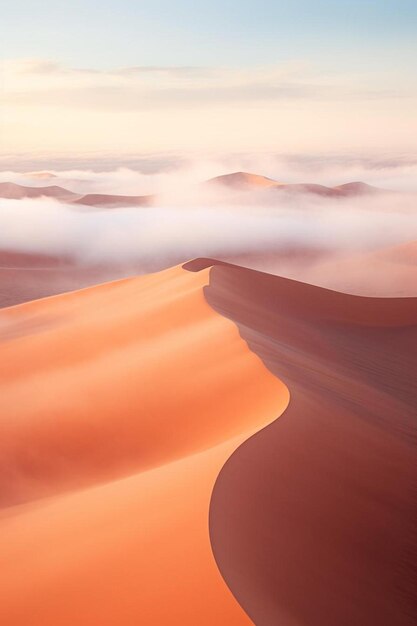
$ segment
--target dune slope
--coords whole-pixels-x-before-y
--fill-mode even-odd
[[[244,443],[229,459],[216,482],[210,509],[210,531],[214,553],[223,576],[242,606],[257,625],[337,626],[410,626],[414,623],[416,602],[415,558],[416,554],[415,511],[417,476],[415,460],[417,385],[417,298],[366,298],[351,296],[224,264],[214,265],[205,295],[211,307],[236,322],[242,336],[272,372],[286,383],[292,396],[285,415]],[[194,272],[213,264],[211,260],[198,260],[184,266]]]
[[[224,583],[211,552],[208,528],[209,503],[214,481],[226,459],[242,441],[284,411],[289,399],[287,388],[269,372],[241,338],[235,325],[215,312],[206,302],[202,290],[209,280],[209,269],[195,274],[178,267],[153,275],[111,283],[6,309],[0,315],[2,358],[0,369],[0,409],[2,432],[0,443],[2,509],[0,513],[0,621],[9,626],[68,626],[160,624],[244,625],[251,623]]]
[[[118,281],[1,310],[0,412],[2,431],[0,442],[0,621],[11,626],[135,625],[140,624],[302,626],[411,626],[415,615],[415,500],[416,490],[415,442],[417,298],[357,298],[204,258],[156,274]]]

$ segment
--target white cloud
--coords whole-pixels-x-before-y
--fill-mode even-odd
[[[340,253],[373,249],[401,243],[417,237],[417,214],[415,210],[415,197],[393,195],[345,201],[313,200],[304,195],[293,202],[283,197],[279,203],[267,205],[265,196],[262,204],[233,206],[204,207],[204,197],[200,191],[200,203],[196,194],[193,203],[187,208],[179,208],[174,204],[159,207],[94,211],[74,208],[49,199],[0,200],[0,249],[71,256],[83,262],[96,263],[134,263],[159,266],[183,261],[198,256],[226,257],[235,255],[278,251],[283,246],[320,248],[334,250]]]

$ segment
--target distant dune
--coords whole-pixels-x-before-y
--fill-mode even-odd
[[[65,202],[94,207],[115,208],[127,206],[149,206],[152,202],[153,196],[139,196],[100,194],[78,194],[58,186],[30,187],[8,182],[6,183],[0,183],[0,197],[8,199],[36,198],[43,197],[51,197]]]
[[[64,256],[54,256],[43,254],[32,254],[14,251],[0,251],[0,308],[16,305],[25,302],[93,285],[107,280],[125,277],[127,272],[126,267],[108,267],[78,264],[75,259]],[[134,268],[128,273],[134,273]]]
[[[154,197],[150,195],[138,196],[119,195],[101,194],[87,194],[74,201],[75,204],[78,204],[95,207],[116,208],[130,206],[151,206]]]
[[[70,202],[80,197],[80,195],[63,188],[59,186],[29,187],[9,182],[0,182],[0,198],[13,199],[32,198],[47,197],[54,198],[65,202],[69,201]]]
[[[417,296],[417,242],[413,241],[402,245],[380,249],[366,253],[345,255],[340,258],[323,257],[315,264],[310,267],[301,268],[298,275],[308,282],[354,294],[368,296],[399,296],[404,297]],[[295,277],[298,271],[295,267]]]
[[[211,178],[202,184],[214,187],[225,188],[233,192],[270,190],[283,192],[291,194],[305,194],[333,198],[345,198],[386,192],[362,182],[348,183],[333,187],[310,183],[298,183],[294,184],[278,182],[265,176],[244,172],[236,172]],[[9,199],[34,198],[43,196],[56,198],[61,201],[98,208],[110,208],[151,206],[157,202],[159,196],[155,194],[141,195],[129,195],[94,193],[84,194],[78,194],[58,186],[30,187],[4,181],[0,186],[0,197]]]
[[[0,312],[2,355],[0,366],[1,465],[0,560],[0,620],[9,626],[173,625],[350,626],[409,626],[413,624],[415,537],[413,526],[415,483],[415,438],[417,298],[359,298],[211,260],[199,259],[160,273],[118,281],[5,309]]]
[[[415,241],[407,242],[407,243],[392,247],[386,249],[377,253],[379,258],[396,263],[404,265],[409,265],[417,267],[417,240]]]
[[[245,188],[252,188],[257,187],[264,188],[273,187],[277,184],[274,180],[264,176],[256,174],[244,172],[236,172],[218,176],[208,180],[207,182],[213,184],[220,184],[222,185],[240,189]]]
[[[334,187],[328,187],[323,185],[308,183],[282,183],[266,177],[246,172],[236,172],[234,173],[218,176],[207,181],[211,184],[215,184],[242,190],[249,190],[259,188],[267,188],[290,193],[296,193],[311,194],[326,197],[333,197],[338,198],[372,194],[385,191],[361,182],[353,182],[344,184]]]

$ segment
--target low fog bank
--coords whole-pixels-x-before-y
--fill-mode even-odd
[[[368,295],[417,295],[417,251],[413,247],[405,262],[402,253],[384,258],[384,251],[417,240],[417,195],[406,191],[417,178],[417,165],[412,161],[371,163],[310,160],[287,161],[287,175],[280,178],[274,164],[252,160],[231,162],[230,157],[223,162],[212,161],[165,166],[156,171],[144,172],[123,168],[110,171],[75,170],[22,173],[3,170],[0,179],[33,186],[59,185],[80,193],[157,194],[155,206],[101,210],[68,204],[49,198],[12,200],[0,199],[0,277],[2,288],[2,306],[126,276],[157,271],[199,256],[208,256],[327,287]],[[300,193],[293,194],[266,188],[239,189],[216,185],[201,185],[202,181],[235,169],[251,170],[288,182],[307,182],[335,184],[361,179],[381,187],[394,187],[394,176],[400,192],[378,193],[340,199]]]
[[[70,257],[84,264],[139,264],[160,266],[169,261],[179,262],[198,256],[228,257],[274,253],[291,248],[324,250],[342,255],[366,251],[403,243],[417,237],[417,212],[414,208],[414,198],[395,197],[365,197],[343,202],[317,199],[291,202],[286,206],[245,206],[205,208],[197,206],[186,208],[171,207],[125,208],[114,210],[95,210],[77,209],[49,198],[13,200],[0,199],[0,249],[57,256]]]

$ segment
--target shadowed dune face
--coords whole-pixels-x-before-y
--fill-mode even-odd
[[[288,390],[248,348],[232,322],[217,314],[205,301],[202,288],[209,283],[209,269],[196,274],[175,268],[158,274],[116,282],[3,310],[0,315],[2,356],[0,384],[2,438],[0,442],[2,508],[0,512],[0,622],[12,626],[79,626],[196,625],[248,626],[251,622],[223,581],[212,554],[208,530],[209,501],[217,475],[227,458],[242,441],[283,412],[289,400]]]
[[[215,264],[204,296],[212,307],[238,324],[241,335],[275,375],[286,382],[291,394],[290,405],[283,417],[244,443],[227,462],[216,483],[211,502],[210,533],[215,557],[225,580],[256,625],[349,626],[359,624],[382,626],[411,626],[415,616],[415,500],[417,481],[415,458],[415,433],[417,326],[417,299],[375,299],[354,297],[231,266]],[[195,272],[213,262],[201,260],[184,266]]]

